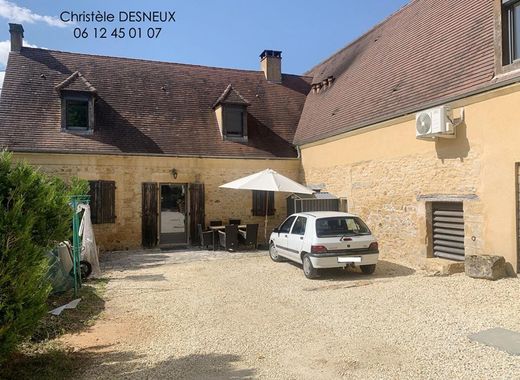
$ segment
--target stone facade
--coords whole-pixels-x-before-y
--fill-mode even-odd
[[[354,132],[301,147],[302,163],[301,181],[309,183],[324,183],[328,192],[347,198],[350,212],[360,215],[367,223],[378,238],[382,257],[398,257],[415,263],[422,262],[433,254],[431,239],[431,204],[436,201],[463,201],[466,255],[496,253],[502,256],[516,268],[517,262],[516,183],[515,166],[520,160],[520,152],[517,148],[520,136],[515,120],[520,120],[520,110],[512,104],[520,100],[518,86],[507,88],[465,99],[450,105],[458,116],[464,107],[466,120],[458,129],[456,139],[419,140],[415,139],[415,119],[413,114]]]
[[[116,183],[115,203],[116,211],[116,222],[111,224],[94,225],[96,239],[101,250],[116,250],[135,249],[141,247],[141,232],[142,192],[141,187],[143,182],[170,183],[203,183],[205,187],[205,219],[207,224],[210,220],[219,219],[225,221],[231,218],[239,218],[245,223],[259,223],[259,240],[263,239],[264,217],[251,216],[252,196],[251,191],[220,189],[219,185],[259,171],[269,167],[293,179],[299,179],[299,161],[295,159],[277,160],[247,159],[185,158],[137,156],[87,155],[69,154],[17,153],[15,157],[40,167],[44,171],[66,179],[74,176],[89,180],[110,180]],[[286,217],[286,193],[275,193],[275,215],[269,217],[268,230],[272,229]],[[179,175],[175,180],[170,172],[174,167]]]
[[[326,169],[320,168],[304,169],[304,181],[312,183],[325,183],[328,192],[347,198],[349,211],[362,217],[380,240],[380,248],[386,257],[401,256],[403,252],[419,257],[432,256],[428,249],[427,219],[431,216],[431,201],[450,200],[462,200],[464,204],[466,243],[467,250],[473,248],[471,237],[475,231],[480,231],[482,222],[480,217],[481,203],[478,199],[477,189],[480,173],[478,162],[480,158],[478,152],[472,152],[468,160],[438,160],[436,156],[431,154],[417,154],[381,160],[371,160],[333,166]]]

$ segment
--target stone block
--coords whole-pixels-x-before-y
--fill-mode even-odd
[[[507,277],[507,269],[504,257],[491,255],[468,255],[465,259],[465,272],[467,276],[474,278],[492,280],[496,280]]]

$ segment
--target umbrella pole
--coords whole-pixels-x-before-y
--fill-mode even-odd
[[[265,192],[266,200],[265,214],[264,231],[264,240],[266,244],[268,243],[267,240],[267,232],[268,214],[268,202],[269,198],[268,191]]]

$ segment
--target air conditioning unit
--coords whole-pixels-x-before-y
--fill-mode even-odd
[[[448,138],[454,138],[456,137],[454,124],[450,116],[451,110],[446,106],[441,106],[427,110],[416,113],[416,138],[421,139],[433,139],[437,137]]]

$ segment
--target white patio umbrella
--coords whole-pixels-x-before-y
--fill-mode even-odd
[[[271,169],[267,169],[262,171],[236,180],[219,186],[218,187],[241,190],[251,190],[266,191],[266,203],[264,232],[264,237],[267,241],[268,202],[269,198],[267,192],[271,191],[276,192],[285,192],[307,194],[313,194],[313,191],[306,187],[282,175]]]

